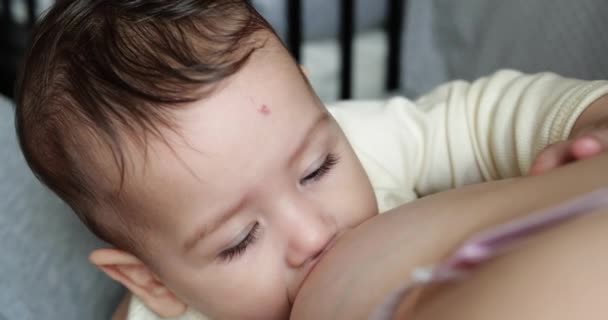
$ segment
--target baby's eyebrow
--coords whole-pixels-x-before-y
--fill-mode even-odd
[[[322,112],[312,123],[305,132],[298,144],[294,144],[296,147],[294,151],[293,151],[288,159],[288,164],[291,165],[299,156],[303,152],[307,145],[312,135],[316,130],[320,126],[327,123],[331,119],[328,112]]]
[[[228,209],[224,211],[218,215],[216,213],[217,218],[208,223],[203,224],[195,229],[195,230],[187,239],[182,246],[184,252],[188,253],[187,252],[191,250],[201,241],[208,235],[217,229],[228,220],[237,213],[242,210],[248,198],[244,195],[241,199]]]

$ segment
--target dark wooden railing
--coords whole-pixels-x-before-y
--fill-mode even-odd
[[[388,43],[388,52],[386,68],[386,90],[396,90],[399,86],[399,75],[401,71],[401,59],[402,45],[401,36],[404,31],[405,25],[405,16],[406,0],[389,0],[386,21],[386,28]],[[340,0],[340,30],[339,41],[341,53],[340,82],[340,99],[348,99],[352,97],[353,70],[353,44],[355,32],[355,26],[356,2],[353,0]],[[289,2],[287,6],[288,28],[287,45],[297,61],[301,61],[302,32],[303,28],[302,23],[302,11],[301,0],[285,0]]]
[[[288,26],[286,43],[295,59],[299,62],[301,61],[302,30],[303,27],[302,22],[302,11],[301,0],[287,0],[287,21],[289,22]]]
[[[13,98],[14,85],[18,67],[24,51],[30,28],[35,22],[37,16],[36,11],[37,10],[35,0],[28,0],[24,3],[26,6],[27,20],[23,23],[17,21],[13,14],[13,2],[9,0],[2,0],[2,13],[0,17],[0,94]]]

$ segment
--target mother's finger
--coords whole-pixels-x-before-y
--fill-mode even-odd
[[[572,154],[574,158],[579,159],[585,159],[597,155],[608,148],[608,141],[604,144],[596,137],[589,135],[576,139],[572,144],[570,148]]]
[[[537,156],[530,169],[529,175],[537,175],[560,166],[566,163],[573,161],[575,159],[571,152],[570,147],[573,141],[569,140],[556,143],[551,145],[546,148],[541,152]]]

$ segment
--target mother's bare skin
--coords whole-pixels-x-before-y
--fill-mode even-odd
[[[404,205],[365,223],[345,235],[323,259],[311,274],[298,295],[292,313],[291,319],[364,319],[390,293],[408,281],[410,273],[416,267],[434,264],[447,255],[471,234],[489,227],[564,201],[608,185],[608,153],[595,158],[557,169],[544,175],[481,184],[442,193]],[[598,282],[593,286],[589,279],[608,279],[607,269],[589,266],[592,258],[594,266],[608,266],[608,250],[602,250],[608,243],[608,228],[608,215],[598,215],[572,222],[540,235],[529,244],[490,263],[470,279],[459,284],[435,288],[422,295],[410,319],[517,319],[563,317],[580,309],[569,303],[574,296],[581,297],[592,292],[594,296],[608,294],[608,282]],[[556,281],[565,274],[563,268],[556,268],[561,262],[570,262],[573,274],[586,274],[585,287],[570,285],[575,290],[567,294],[550,296],[556,299],[552,301],[542,294],[546,289],[557,290]],[[589,299],[591,305],[586,307],[588,318],[606,312],[604,304]],[[582,253],[571,249],[583,247],[589,240],[596,244]],[[511,295],[501,293],[510,285]],[[518,290],[513,289],[513,283],[519,284]],[[522,272],[522,266],[528,267],[528,272]]]

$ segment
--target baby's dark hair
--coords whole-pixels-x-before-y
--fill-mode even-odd
[[[30,167],[38,178],[69,205],[90,230],[102,239],[122,249],[138,253],[142,248],[133,235],[145,222],[118,211],[126,203],[121,195],[126,163],[125,144],[132,143],[145,149],[148,136],[162,139],[161,130],[174,127],[170,111],[186,103],[200,99],[211,93],[215,85],[240,69],[260,44],[256,36],[262,30],[273,31],[247,0],[80,0],[58,1],[45,15],[34,30],[32,41],[17,85],[16,100],[16,126],[21,148]],[[107,164],[102,164],[100,146],[110,156],[119,180],[107,178]]]

